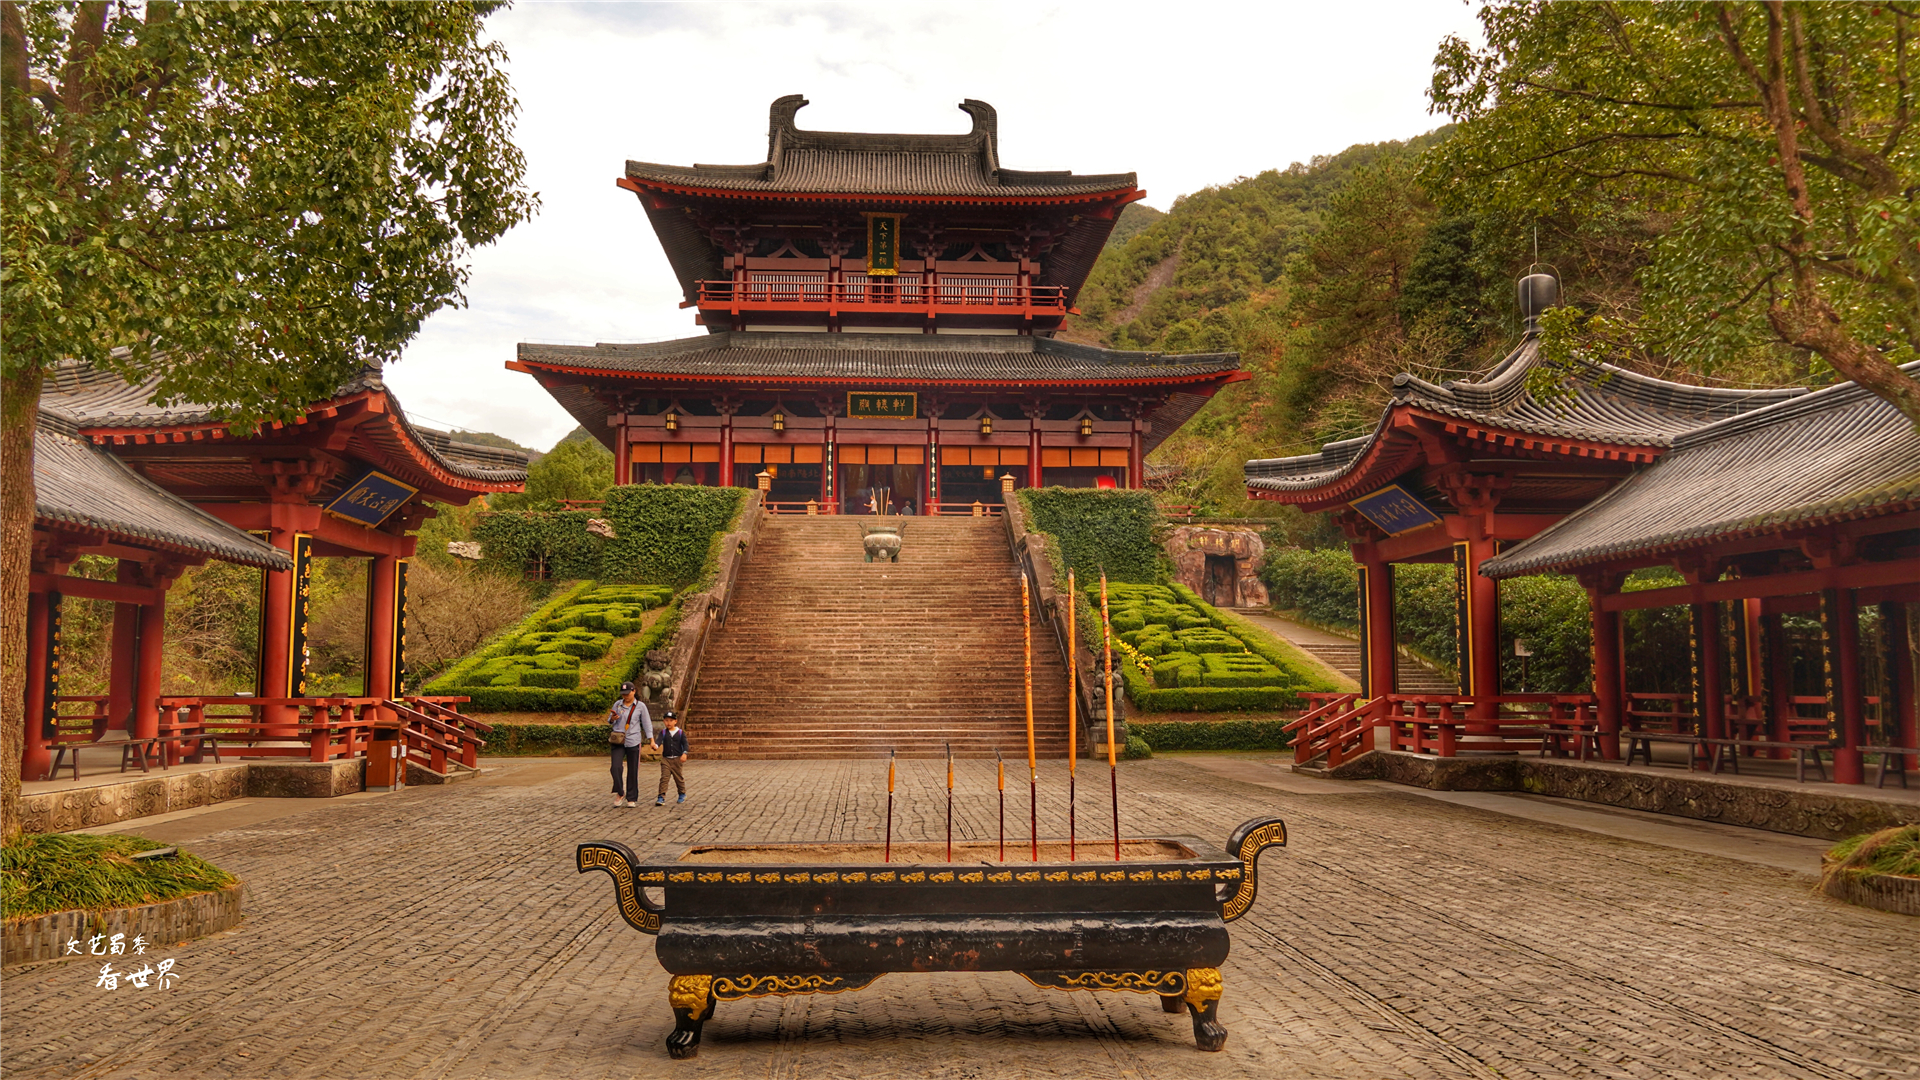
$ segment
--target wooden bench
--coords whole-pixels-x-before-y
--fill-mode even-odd
[[[143,773],[150,771],[146,760],[150,754],[157,756],[163,769],[168,766],[159,751],[160,737],[123,736],[82,742],[64,742],[54,744],[55,755],[45,779],[55,779],[65,757],[74,781],[78,780],[78,750],[84,747],[120,747],[122,752],[121,773],[125,772],[131,761],[137,761]]]
[[[1689,764],[1699,755],[1706,742],[1705,737],[1688,733],[1632,730],[1623,730],[1618,735],[1628,741],[1628,752],[1625,764],[1632,765],[1636,755],[1644,757],[1646,765],[1652,766],[1651,746],[1654,742],[1688,744],[1695,748],[1689,755]]]
[[[1917,752],[1914,748],[1905,748],[1894,746],[1864,745],[1858,748],[1863,753],[1874,753],[1881,756],[1877,766],[1876,788],[1882,788],[1890,765],[1898,777],[1902,788],[1907,789],[1906,757]]]
[[[1793,752],[1796,762],[1796,781],[1804,783],[1809,755],[1823,783],[1828,779],[1820,751],[1832,749],[1832,744],[1824,742],[1761,740],[1730,738],[1713,738],[1702,740],[1711,746],[1712,772],[1717,774],[1723,764],[1730,764],[1735,775],[1739,775],[1739,751],[1746,749],[1779,749]]]

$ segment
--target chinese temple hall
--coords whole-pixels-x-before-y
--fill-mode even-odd
[[[1332,513],[1349,538],[1356,563],[1364,671],[1361,694],[1328,701],[1299,724],[1297,760],[1325,757],[1329,768],[1370,747],[1447,756],[1536,750],[1630,761],[1661,746],[1692,768],[1737,771],[1743,759],[1791,759],[1796,774],[1856,783],[1920,767],[1913,613],[1920,602],[1920,434],[1895,408],[1849,382],[1813,392],[1687,386],[1583,361],[1556,375],[1566,393],[1543,400],[1528,385],[1539,365],[1537,312],[1552,303],[1558,285],[1540,275],[1522,282],[1522,308],[1535,314],[1520,345],[1482,379],[1437,385],[1403,373],[1374,432],[1303,456],[1246,462],[1249,496]],[[1592,691],[1566,694],[1519,694],[1501,683],[1500,580],[1540,572],[1574,576],[1588,594],[1592,637]],[[1393,566],[1421,561],[1453,564],[1458,694],[1429,696],[1398,691]],[[1687,612],[1687,687],[1631,686],[1624,658],[1636,643],[1622,613],[1675,607]],[[1652,567],[1678,573],[1671,587],[1632,586],[1627,576]],[[1788,615],[1813,622],[1812,636],[1788,631]]]
[[[509,367],[530,374],[616,455],[618,481],[753,487],[765,473],[772,509],[842,514],[876,508],[912,513],[970,513],[974,502],[997,502],[1005,477],[1018,486],[1141,487],[1144,456],[1193,415],[1218,388],[1245,377],[1234,354],[1173,355],[1105,350],[1055,338],[1122,208],[1144,196],[1133,174],[1093,175],[1002,168],[995,110],[981,101],[961,103],[973,126],[965,135],[903,135],[807,131],[795,123],[805,99],[795,94],[773,102],[766,160],[758,164],[674,166],[631,161],[617,184],[635,195],[657,234],[702,336],[658,343],[585,347],[523,344]]]

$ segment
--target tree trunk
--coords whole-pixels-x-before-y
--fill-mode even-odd
[[[37,408],[41,394],[42,376],[38,366],[21,364],[0,374],[0,843],[11,843],[20,833],[19,803],[25,717],[26,663],[26,621],[35,501],[33,455]]]

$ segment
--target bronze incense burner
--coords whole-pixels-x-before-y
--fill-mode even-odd
[[[670,974],[669,997],[677,1025],[666,1041],[672,1058],[692,1057],[717,1001],[802,993],[834,993],[862,988],[888,972],[1015,971],[1037,986],[1066,990],[1120,990],[1157,994],[1167,1012],[1188,1008],[1199,1050],[1220,1051],[1228,1034],[1215,1015],[1223,989],[1219,968],[1231,945],[1225,924],[1245,914],[1256,896],[1258,855],[1267,847],[1285,844],[1285,825],[1278,817],[1260,817],[1239,825],[1223,850],[1195,837],[1126,839],[1118,861],[1091,858],[1069,861],[1066,841],[1042,841],[1039,861],[1000,862],[994,842],[958,842],[948,863],[940,843],[893,844],[894,862],[873,861],[879,845],[819,843],[679,846],[640,860],[624,844],[585,842],[577,850],[578,871],[604,870],[613,878],[622,915],[637,931],[657,935],[656,956]],[[653,887],[665,894],[657,904],[646,892]]]

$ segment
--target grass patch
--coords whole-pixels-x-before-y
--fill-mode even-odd
[[[169,846],[145,838],[121,835],[28,834],[0,850],[0,907],[7,922],[67,910],[105,911],[220,890],[236,883],[238,879],[198,857],[182,852],[174,856],[136,861],[130,855]]]
[[[607,726],[600,722],[527,722],[521,716],[510,719],[492,718],[486,721],[494,725],[494,730],[488,734],[485,753],[489,756],[574,757],[603,757],[608,753]],[[649,705],[649,710],[664,709],[660,702]]]
[[[1829,862],[1823,876],[1826,880],[1842,874],[1857,878],[1872,875],[1889,875],[1920,878],[1920,825],[1904,825],[1844,839],[1827,853]]]

